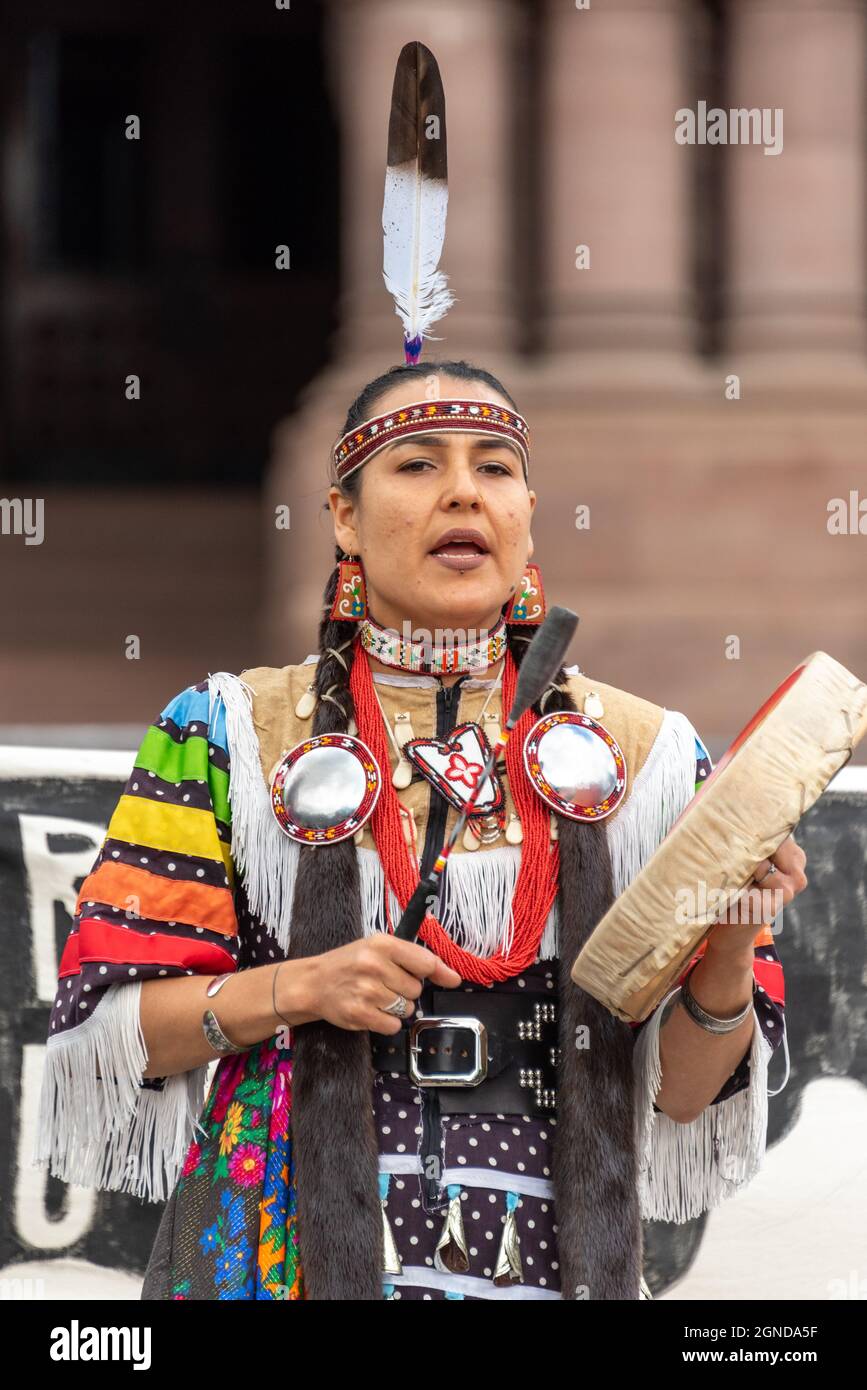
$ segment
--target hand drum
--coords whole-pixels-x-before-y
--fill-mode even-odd
[[[572,967],[571,978],[625,1021],[643,1021],[667,993],[727,905],[750,882],[757,863],[773,854],[843,765],[867,730],[867,685],[821,650],[808,657],[784,680],[743,729],[651,857],[597,925]]]

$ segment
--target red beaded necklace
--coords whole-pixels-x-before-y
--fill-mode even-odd
[[[523,828],[520,867],[513,897],[514,932],[510,951],[481,959],[455,943],[432,914],[425,917],[419,935],[424,944],[468,981],[488,985],[511,978],[534,963],[546,922],[557,893],[559,865],[559,845],[550,838],[550,812],[524,775],[523,743],[539,716],[529,708],[518,722],[506,743],[506,765],[512,796]],[[420,881],[417,863],[403,836],[398,796],[390,777],[383,774],[381,791],[370,824],[386,877],[403,909]],[[356,637],[350,680],[359,738],[368,746],[383,773],[390,767],[389,745],[368,659]],[[508,712],[514,697],[518,670],[507,648],[503,676],[503,708]]]

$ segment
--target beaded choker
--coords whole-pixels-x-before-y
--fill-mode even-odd
[[[505,618],[501,616],[493,629],[479,629],[480,639],[471,641],[443,640],[443,634],[451,635],[451,629],[435,630],[432,636],[412,639],[409,635],[412,627],[407,623],[408,632],[406,638],[394,629],[381,626],[368,616],[359,623],[361,646],[372,656],[384,664],[415,672],[434,674],[446,674],[483,671],[503,657],[507,647],[507,632]]]

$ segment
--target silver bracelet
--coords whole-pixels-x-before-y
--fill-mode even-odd
[[[689,987],[689,974],[681,985],[680,1001],[694,1022],[711,1034],[723,1034],[733,1031],[739,1027],[753,1009],[756,990],[756,983],[754,978],[752,996],[744,1008],[736,1016],[726,1019],[719,1018],[709,1013],[699,1005]]]
[[[203,1013],[202,1024],[204,1035],[210,1047],[219,1055],[237,1054],[246,1051],[247,1047],[235,1045],[225,1034],[212,1010],[208,1009]]]

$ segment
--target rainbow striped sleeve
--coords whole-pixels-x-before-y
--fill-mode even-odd
[[[79,892],[73,922],[60,962],[57,993],[51,1015],[35,1158],[63,1180],[160,1199],[168,1195],[202,1103],[206,1066],[167,1078],[143,1079],[147,1056],[139,1021],[141,984],[155,978],[233,972],[238,966],[238,922],[235,909],[229,798],[230,763],[224,706],[205,681],[179,692],[146,731],[94,863]]]

